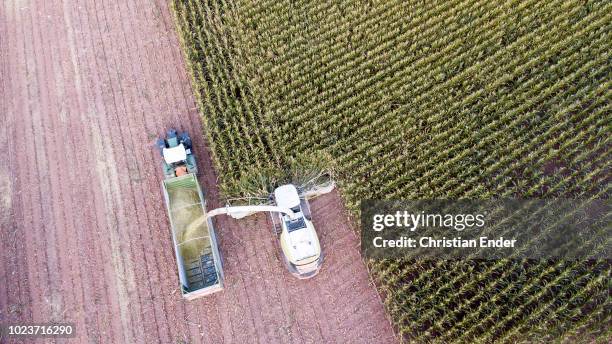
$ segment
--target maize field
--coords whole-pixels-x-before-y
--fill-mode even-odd
[[[326,157],[348,208],[356,216],[361,199],[486,198],[608,198],[610,169],[612,22],[611,1],[536,0],[316,1],[173,0],[172,7],[202,119],[223,190],[235,190],[262,171],[286,169],[298,154]],[[507,259],[494,261],[414,261],[388,260],[367,262],[400,338],[406,342],[471,343],[509,342],[609,342],[611,336],[610,261],[583,261]]]

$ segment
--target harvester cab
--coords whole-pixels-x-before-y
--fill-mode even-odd
[[[166,138],[159,138],[157,141],[157,145],[163,158],[163,168],[165,178],[171,178],[184,175],[188,173],[197,174],[197,167],[194,155],[191,151],[191,139],[187,133],[185,132],[178,134],[175,129],[168,130]]]

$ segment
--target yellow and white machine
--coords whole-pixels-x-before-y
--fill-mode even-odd
[[[296,187],[290,183],[276,188],[272,196],[273,204],[269,204],[238,206],[228,206],[208,211],[208,218],[222,214],[226,214],[238,219],[245,217],[258,212],[269,212],[273,225],[275,234],[278,236],[284,260],[289,272],[301,279],[305,279],[315,276],[319,271],[323,261],[323,256],[318,236],[311,220],[310,209],[306,197],[301,197]]]
[[[271,214],[276,229],[279,225],[274,220],[275,214],[280,226],[279,240],[285,262],[290,272],[295,276],[302,279],[313,277],[319,272],[323,259],[322,252],[318,236],[310,217],[310,210],[306,199],[301,199],[295,186],[290,184],[277,187],[274,192],[274,199],[277,206],[290,209],[294,215],[293,217],[281,212]]]

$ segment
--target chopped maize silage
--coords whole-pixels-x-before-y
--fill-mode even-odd
[[[210,251],[210,242],[205,213],[203,212],[197,190],[193,188],[177,187],[168,189],[172,213],[172,219],[177,242],[179,246],[181,256],[186,263],[198,259],[205,252]]]

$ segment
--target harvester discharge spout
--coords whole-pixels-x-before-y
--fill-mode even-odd
[[[276,212],[288,215],[291,219],[295,219],[295,213],[291,209],[287,208],[269,205],[253,205],[249,206],[228,206],[215,209],[212,210],[207,213],[208,218],[215,217],[213,216],[224,214],[230,215],[232,217],[238,219],[251,215],[258,212]]]

